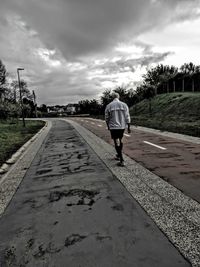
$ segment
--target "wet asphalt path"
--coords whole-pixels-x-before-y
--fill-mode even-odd
[[[190,265],[180,254],[138,204],[129,194],[124,187],[112,174],[72,126],[63,121],[55,120],[51,129],[46,139],[31,165],[16,193],[0,220],[0,266],[59,267],[148,267],[184,267]]]

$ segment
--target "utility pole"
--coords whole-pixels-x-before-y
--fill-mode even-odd
[[[35,116],[37,119],[37,110],[36,97],[34,90],[32,91],[34,103],[35,112]]]
[[[21,84],[19,72],[20,71],[24,70],[24,68],[17,68],[18,80],[19,85],[20,99],[21,107],[22,117],[23,125],[25,128],[25,124],[24,111],[23,104],[22,95]]]

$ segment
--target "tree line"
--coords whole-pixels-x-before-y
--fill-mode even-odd
[[[172,66],[160,64],[147,70],[146,74],[142,75],[142,80],[135,90],[133,89],[128,89],[125,87],[119,87],[112,89],[106,89],[102,94],[99,102],[95,99],[91,100],[85,100],[79,101],[80,109],[80,113],[88,113],[92,115],[103,115],[106,106],[112,99],[112,91],[118,92],[122,101],[126,102],[129,107],[130,107],[145,99],[149,99],[149,109],[151,113],[151,99],[158,94],[168,93],[175,92],[200,92],[200,65],[195,66],[192,62],[188,63],[185,63],[179,68]]]
[[[90,100],[86,99],[78,102],[79,108],[79,113],[83,114],[98,115],[103,115],[106,106],[112,99],[112,91],[118,92],[122,101],[126,102],[129,107],[133,106],[144,99],[148,99],[150,104],[153,97],[158,94],[174,92],[183,92],[187,91],[192,92],[200,92],[200,66],[196,65],[191,62],[183,64],[179,69],[178,67],[160,64],[154,67],[149,68],[146,73],[142,76],[142,80],[135,90],[120,86],[116,88],[104,90],[99,100],[95,99]],[[20,104],[19,85],[17,80],[8,79],[8,73],[5,66],[0,59],[0,119],[6,119],[10,117],[15,118],[21,117],[22,113],[21,105],[23,103],[23,108],[25,117],[32,117],[36,116],[36,107],[34,94],[29,91],[27,81],[21,80],[22,103]],[[38,110],[42,111],[42,105]],[[151,105],[148,106],[151,110]]]
[[[22,116],[22,106],[20,105],[23,105],[23,110],[25,118],[26,117],[35,117],[36,105],[34,100],[35,98],[34,92],[31,93],[29,89],[28,90],[28,86],[27,82],[22,79],[20,82],[21,92],[21,99],[20,98],[20,93],[19,84],[18,80],[12,79],[10,78],[5,66],[2,61],[1,59],[0,62],[0,119],[18,118]],[[20,100],[21,100],[22,99],[22,104]]]

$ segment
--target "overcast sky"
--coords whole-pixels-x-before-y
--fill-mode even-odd
[[[28,83],[30,90],[35,90],[38,104],[60,104],[75,103],[83,99],[98,98],[105,89],[128,84],[132,89],[142,80],[142,76],[150,66],[160,63],[174,65],[179,67],[186,62],[191,62],[200,65],[200,0],[1,0],[0,7],[0,58],[6,66],[7,70],[12,78],[16,79],[16,69],[22,66],[25,70],[20,74]]]

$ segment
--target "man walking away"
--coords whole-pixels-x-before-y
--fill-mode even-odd
[[[115,148],[117,153],[116,158],[117,159],[121,161],[117,164],[120,166],[124,166],[124,161],[122,153],[123,144],[122,141],[123,136],[126,126],[128,126],[128,133],[130,133],[131,132],[130,127],[130,118],[129,109],[126,103],[123,102],[119,100],[119,94],[114,92],[112,95],[113,99],[113,101],[106,106],[105,113],[105,120],[107,124],[108,130],[110,130],[111,136],[111,137],[114,141]]]

